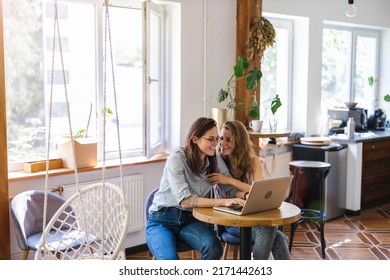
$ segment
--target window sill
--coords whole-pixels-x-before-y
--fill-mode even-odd
[[[122,166],[125,167],[151,163],[164,162],[167,158],[169,154],[158,154],[148,159],[145,157],[128,158],[122,159]],[[33,173],[29,173],[21,171],[15,172],[8,172],[8,182],[14,182],[27,180],[34,179],[44,178],[46,175],[46,171],[35,172]],[[49,170],[49,177],[65,175],[74,173],[74,169],[62,168],[57,169]],[[78,173],[102,170],[103,166],[103,162],[99,162],[96,167],[90,167],[78,169]],[[107,160],[105,165],[106,169],[118,168],[120,164],[118,160]]]

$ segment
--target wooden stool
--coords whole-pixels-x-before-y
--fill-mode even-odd
[[[324,229],[326,217],[325,208],[325,179],[329,172],[331,167],[330,163],[315,161],[291,161],[289,164],[290,172],[294,177],[291,186],[291,191],[287,201],[297,206],[301,209],[301,218],[296,222],[291,224],[290,228],[289,249],[291,253],[295,230],[300,223],[306,222],[310,222],[314,224],[320,232],[321,240],[321,245],[323,258],[325,258],[325,252],[326,244],[324,234]]]

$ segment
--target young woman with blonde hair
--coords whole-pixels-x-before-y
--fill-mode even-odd
[[[254,151],[253,146],[248,133],[245,127],[241,122],[237,121],[228,121],[223,124],[220,135],[219,152],[228,167],[232,177],[219,173],[211,173],[208,177],[209,182],[215,184],[226,184],[234,186],[239,191],[245,193],[249,192],[252,182],[256,180],[262,180],[263,178],[261,161],[259,157]],[[253,249],[253,255],[254,259],[265,260],[269,258],[270,252],[272,252],[273,258],[279,260],[287,260],[291,259],[286,240],[286,236],[276,227],[256,227],[252,229]],[[226,227],[226,231],[232,235],[238,238],[240,237],[240,230],[236,227]],[[218,192],[223,195],[223,190]],[[226,192],[225,196],[230,196]]]

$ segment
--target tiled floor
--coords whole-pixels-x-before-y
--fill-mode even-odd
[[[345,216],[326,222],[325,229],[325,237],[327,245],[326,250],[326,259],[335,260],[386,260],[390,259],[390,203],[381,206],[362,211],[359,216]],[[303,224],[298,227],[294,238],[294,242],[291,254],[293,260],[317,260],[322,259],[321,254],[321,248],[319,240],[319,233],[315,227],[309,224]],[[151,259],[147,250],[136,254],[129,255],[127,259]],[[192,256],[188,253],[181,253],[181,259],[188,259]],[[284,231],[289,235],[287,226]],[[232,258],[232,253],[230,253],[228,258]]]

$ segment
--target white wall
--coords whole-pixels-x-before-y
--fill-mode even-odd
[[[196,118],[203,116],[210,116],[210,107],[216,107],[216,98],[220,88],[224,85],[231,74],[235,60],[236,16],[236,0],[172,0],[160,2],[180,4],[180,8],[174,7],[176,14],[181,13],[180,48],[180,60],[181,76],[172,78],[168,83],[176,85],[173,93],[175,97],[168,103],[171,109],[169,120],[176,129],[170,132],[169,138],[172,148],[183,144],[189,127]],[[167,4],[170,7],[176,6]]]

